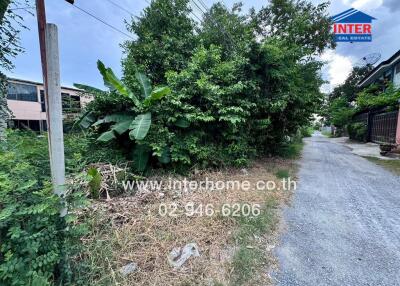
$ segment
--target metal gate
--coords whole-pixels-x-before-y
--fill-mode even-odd
[[[377,143],[384,144],[382,143],[391,144],[396,144],[396,135],[399,111],[395,111],[391,112],[374,114],[371,116],[370,137],[371,141]]]

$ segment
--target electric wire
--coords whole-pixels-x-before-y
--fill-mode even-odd
[[[129,14],[133,17],[134,17],[134,14],[132,13],[128,10],[122,6],[115,2],[111,0],[105,0],[108,2],[112,4],[120,9],[125,12]]]
[[[227,33],[223,26],[221,26],[210,16],[209,18],[220,31],[228,40],[231,48],[235,48],[236,46],[230,35]],[[194,3],[197,8],[202,12],[202,13],[204,17],[206,12],[205,12],[201,9],[199,5],[196,1],[197,0],[190,0],[190,2]],[[205,7],[206,11],[208,11],[208,7],[202,1],[203,0],[198,0],[198,1],[203,3],[202,5]]]
[[[135,39],[130,35],[122,31],[116,27],[108,23],[90,12],[89,12],[84,9],[80,7],[75,4],[71,4],[70,2],[71,5],[82,12],[98,21],[112,29],[133,40]]]

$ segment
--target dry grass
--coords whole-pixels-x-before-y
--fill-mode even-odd
[[[105,201],[96,201],[86,215],[89,220],[92,232],[83,242],[86,251],[77,259],[87,268],[82,268],[80,275],[91,285],[262,285],[268,285],[270,282],[265,270],[273,265],[274,260],[270,253],[274,238],[273,232],[276,228],[276,206],[288,200],[290,191],[247,191],[236,189],[219,191],[183,192],[145,192],[132,197],[116,198]],[[281,181],[274,174],[279,170],[293,170],[295,165],[291,160],[268,159],[256,162],[245,170],[231,169],[218,171],[197,173],[188,179],[200,181],[207,177],[213,181],[247,180],[255,184],[259,180],[274,180],[281,190]],[[161,217],[159,213],[159,203],[171,204],[176,202],[181,210],[188,202],[193,202],[196,206],[212,204],[215,210],[224,204],[242,203],[263,205],[262,218],[242,218],[224,217],[219,214],[211,216],[195,216]],[[200,257],[190,258],[180,269],[176,270],[168,264],[167,255],[175,247],[180,247],[193,242],[197,243],[200,251]],[[119,275],[118,269],[130,262],[138,264],[138,270],[126,277]],[[262,267],[265,271],[256,271]],[[249,269],[245,268],[254,262]]]

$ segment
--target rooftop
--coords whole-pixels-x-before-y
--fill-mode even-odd
[[[29,84],[35,85],[39,85],[43,86],[43,83],[41,82],[32,81],[28,80],[14,78],[10,78],[9,76],[8,80],[14,82]],[[83,90],[71,87],[61,86],[62,90],[63,89],[74,91],[76,91],[78,92]]]
[[[400,60],[400,50],[388,59],[384,61],[383,61],[366,75],[359,83],[359,87],[364,87],[370,84],[374,81],[375,76],[379,76],[382,73],[389,69],[393,63],[394,63],[398,60]]]

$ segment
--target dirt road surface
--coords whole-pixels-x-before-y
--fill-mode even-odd
[[[400,178],[363,158],[351,153],[347,147],[333,142],[319,134],[306,140],[299,175],[298,188],[294,195],[292,204],[284,210],[284,228],[280,243],[275,252],[280,264],[280,271],[273,274],[277,285],[321,286],[326,285],[350,286],[367,285],[400,285]]]

